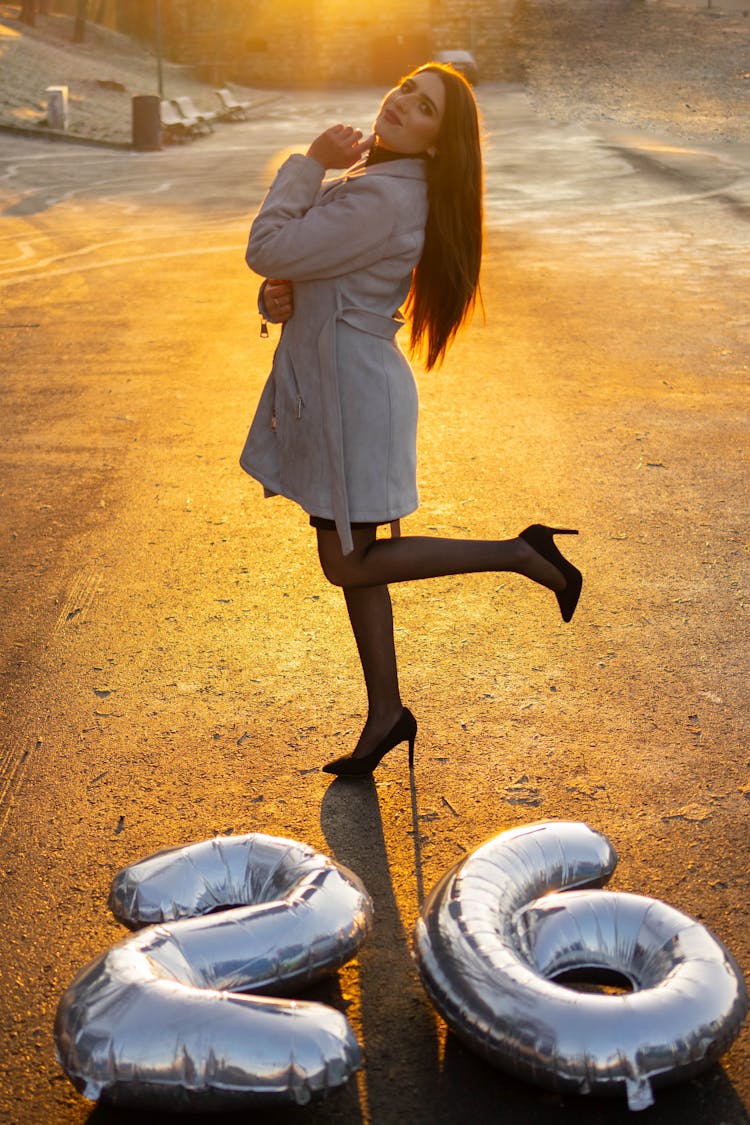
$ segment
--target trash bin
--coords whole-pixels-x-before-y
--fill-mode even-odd
[[[132,143],[134,148],[141,151],[147,151],[160,150],[161,144],[160,98],[156,95],[139,95],[132,97]]]

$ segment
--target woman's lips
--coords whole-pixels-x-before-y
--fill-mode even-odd
[[[386,108],[384,112],[385,119],[391,124],[400,126],[401,122],[397,115],[390,109]]]

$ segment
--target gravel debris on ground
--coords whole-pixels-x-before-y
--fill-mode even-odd
[[[608,123],[708,142],[747,141],[750,112],[750,17],[733,4],[722,8],[718,0],[700,7],[685,0],[528,0],[517,8],[516,31],[518,49],[532,101],[542,115],[557,120]]]

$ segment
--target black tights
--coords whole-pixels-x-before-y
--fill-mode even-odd
[[[517,573],[553,590],[563,590],[566,582],[558,569],[545,560],[522,539],[498,540],[463,540],[410,536],[377,540],[375,526],[352,529],[354,551],[344,556],[337,531],[317,528],[318,552],[323,571],[330,582],[342,588],[364,675],[368,701],[368,717],[354,753],[362,755],[372,749],[397,721],[402,709],[393,631],[392,607],[388,587],[391,583],[442,576],[487,571],[508,571]]]

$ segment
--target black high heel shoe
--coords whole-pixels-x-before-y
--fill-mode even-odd
[[[566,587],[561,591],[554,591],[558,602],[563,620],[568,623],[573,617],[582,589],[582,573],[563,557],[554,542],[554,535],[577,535],[579,531],[572,529],[556,529],[536,524],[522,531],[519,537],[524,539],[536,552],[560,571],[566,581]]]
[[[387,753],[396,746],[405,741],[409,742],[409,770],[413,769],[414,753],[414,746],[417,730],[417,723],[412,713],[404,707],[401,715],[390,731],[370,753],[359,757],[347,756],[335,760],[322,767],[323,771],[342,777],[355,778],[369,776]]]

